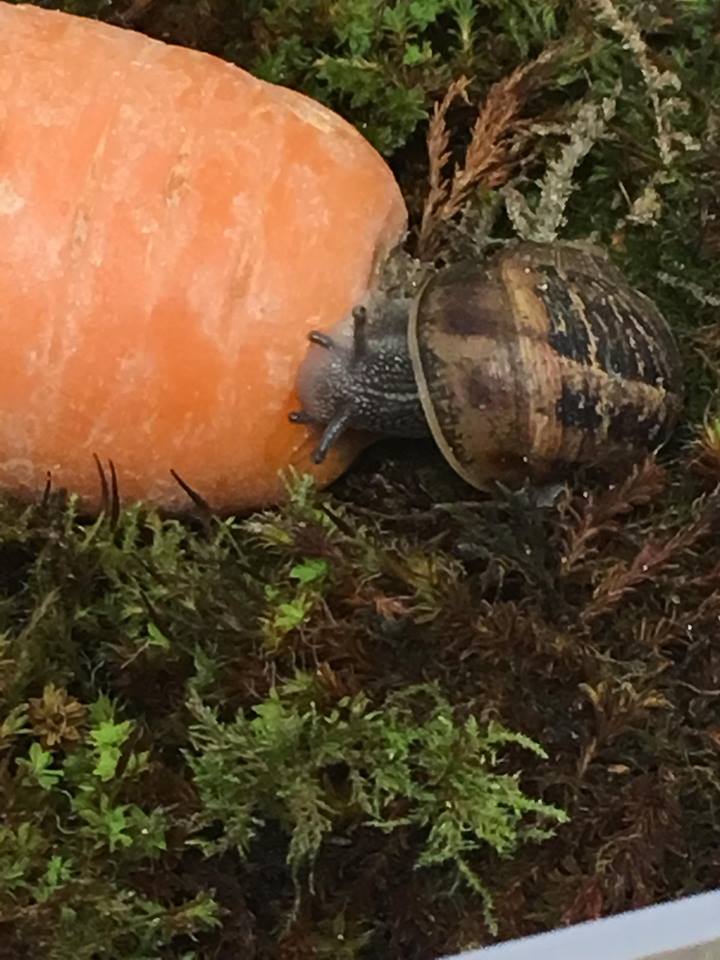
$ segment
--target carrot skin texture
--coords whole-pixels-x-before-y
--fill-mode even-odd
[[[62,13],[0,2],[0,487],[28,497],[40,494],[50,470],[54,484],[78,493],[88,510],[100,505],[95,454],[116,464],[123,501],[142,499],[171,510],[187,507],[187,497],[169,473],[172,467],[219,512],[232,512],[279,501],[284,489],[280,473],[291,467],[314,474],[323,485],[345,468],[364,441],[351,435],[320,468],[309,460],[317,434],[287,421],[298,403],[293,384],[311,329],[330,327],[366,295],[374,266],[400,238],[406,224],[406,208],[390,169],[362,136],[337,115],[298,93],[263,82],[215,57],[150,40],[133,32]]]

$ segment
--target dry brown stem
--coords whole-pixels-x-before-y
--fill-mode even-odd
[[[611,568],[595,589],[592,601],[584,612],[582,619],[587,625],[599,616],[611,610],[630,592],[646,581],[655,579],[677,556],[690,549],[709,533],[720,508],[720,498],[717,493],[707,498],[696,519],[665,541],[652,540],[644,545],[629,564],[621,562]]]
[[[647,685],[642,689],[628,680],[617,682],[609,680],[601,680],[593,686],[589,683],[579,683],[579,689],[588,699],[592,706],[595,718],[595,734],[589,738],[582,751],[578,765],[578,777],[584,777],[590,764],[595,760],[599,751],[624,734],[629,727],[642,724],[648,710],[663,708],[669,705],[664,695],[652,688],[652,677],[647,677]]]
[[[700,429],[693,445],[693,454],[690,464],[691,469],[713,485],[720,483],[720,417],[708,417]]]
[[[444,172],[450,159],[447,114],[453,103],[459,99],[468,102],[467,89],[470,80],[462,76],[451,84],[442,100],[435,105],[427,136],[430,187],[425,201],[421,223],[418,249],[420,258],[429,259],[435,253],[439,227],[460,213],[471,191],[479,187],[490,189],[501,186],[508,181],[520,158],[514,151],[513,135],[528,97],[540,84],[546,68],[558,57],[559,47],[552,47],[544,51],[533,61],[520,67],[491,87],[478,113],[462,166],[458,166],[448,178]]]
[[[601,534],[611,533],[618,528],[618,518],[628,514],[635,508],[646,505],[659,497],[667,483],[667,472],[653,458],[649,458],[639,464],[622,484],[611,487],[598,497],[590,495],[575,505],[571,504],[569,508],[573,521],[566,534],[566,551],[562,561],[562,573],[567,575],[596,552],[595,542]]]
[[[429,165],[429,189],[424,207],[421,228],[421,243],[429,238],[435,214],[448,202],[449,183],[444,177],[444,170],[449,160],[449,131],[447,123],[447,113],[455,101],[459,99],[466,103],[470,102],[466,91],[470,80],[462,75],[450,84],[442,100],[435,103],[428,131],[427,142]]]

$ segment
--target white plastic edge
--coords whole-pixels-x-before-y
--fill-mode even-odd
[[[443,960],[655,960],[696,960],[720,960],[720,890],[584,923],[443,958]]]

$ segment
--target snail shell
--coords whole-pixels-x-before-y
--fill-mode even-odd
[[[419,293],[409,317],[408,344],[420,398],[432,435],[449,463],[470,484],[480,487],[495,479],[511,481],[524,476],[540,479],[564,472],[573,465],[635,459],[665,441],[680,412],[682,378],[679,351],[666,321],[648,298],[630,287],[620,272],[598,250],[571,245],[523,243],[507,249],[484,266],[460,265],[436,273]]]

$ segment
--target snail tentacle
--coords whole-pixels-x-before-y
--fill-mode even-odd
[[[322,435],[321,440],[311,456],[314,463],[319,464],[324,461],[329,451],[352,421],[354,411],[352,406],[348,406],[339,411],[330,421],[327,425]]]
[[[288,418],[291,423],[309,425],[317,422],[307,411],[301,410],[296,411],[289,412]]]
[[[308,335],[308,340],[311,342],[327,349],[331,349],[335,347],[335,342],[332,337],[321,331],[313,330]]]

